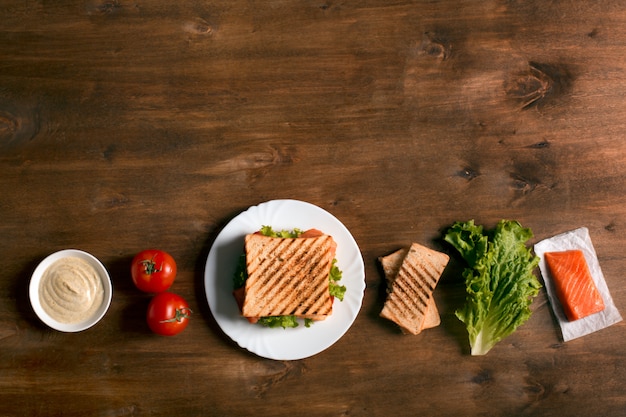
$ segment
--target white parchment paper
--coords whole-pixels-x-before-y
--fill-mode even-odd
[[[558,319],[564,342],[598,331],[622,320],[621,315],[614,304],[601,269],[587,228],[583,227],[538,242],[534,247],[534,251],[540,258],[539,266],[543,279],[549,300],[555,315]],[[605,306],[604,310],[579,320],[569,321],[566,317],[556,294],[552,280],[544,258],[544,253],[570,250],[575,249],[582,250],[594,281],[603,299]]]

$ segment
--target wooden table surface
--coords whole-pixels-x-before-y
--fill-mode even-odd
[[[625,326],[622,322],[574,341],[563,343],[544,288],[535,299],[530,320],[485,356],[471,357],[465,327],[453,314],[463,301],[462,260],[453,256],[435,292],[442,324],[417,336],[402,335],[396,326],[380,317],[385,285],[377,259],[413,241],[453,255],[441,241],[442,232],[454,222],[472,219],[490,229],[501,219],[516,219],[535,233],[531,243],[580,227],[588,228],[616,306],[626,312],[626,140],[626,9],[623,1],[553,1],[158,1],[96,0],[52,1],[0,1],[0,408],[0,416],[56,415],[71,416],[470,416],[626,416]],[[363,254],[366,286],[361,309],[351,329],[334,345],[313,357],[292,361],[270,360],[247,352],[223,334],[210,311],[204,291],[204,266],[213,241],[227,222],[250,206],[285,197],[310,202],[332,213],[351,231]],[[27,291],[33,269],[48,253],[67,248],[79,248],[98,257],[110,272],[114,287],[113,301],[103,321],[82,333],[63,333],[47,328],[31,309]],[[151,246],[169,251],[178,262],[179,274],[172,290],[186,298],[195,312],[187,330],[171,339],[151,334],[143,318],[150,297],[134,289],[129,272],[132,255]]]

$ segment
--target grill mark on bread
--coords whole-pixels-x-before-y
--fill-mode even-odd
[[[285,292],[287,286],[290,280],[290,271],[285,259],[289,259],[293,256],[295,243],[294,239],[269,239],[265,242],[262,242],[262,251],[258,256],[261,260],[256,268],[252,268],[247,271],[250,276],[260,276],[265,278],[260,280],[252,280],[252,284],[246,291],[259,291],[256,296],[262,300],[263,304],[267,304],[268,300],[275,297],[281,292]],[[278,270],[281,274],[268,274],[275,266],[276,261],[280,263]],[[272,254],[277,252],[281,254],[277,259],[272,259]],[[259,292],[265,287],[266,292]],[[274,280],[273,285],[268,284]],[[254,256],[253,261],[258,258]],[[283,273],[286,269],[287,273]]]
[[[403,260],[394,279],[390,283],[390,290],[380,315],[395,322],[404,330],[413,334],[418,334],[421,330],[433,292],[443,271],[449,259],[447,255],[414,243],[410,247]]]
[[[404,281],[412,288],[414,293],[419,297],[419,300],[423,306],[426,306],[428,300],[435,286],[436,279],[428,275],[425,270],[413,264],[409,264],[406,269],[406,273],[414,277],[420,277],[420,280],[408,279]]]
[[[384,257],[380,257],[379,260],[383,268],[387,284],[387,292],[389,293],[393,284],[397,277],[400,268],[409,250],[409,246],[398,250]],[[422,326],[420,331],[438,326],[441,322],[438,310],[434,298],[431,296],[424,312],[424,318],[422,322]],[[400,320],[396,316],[392,321]],[[408,332],[403,330],[404,333]],[[386,310],[388,314],[390,312]]]
[[[281,315],[285,314],[292,315],[299,315],[304,314],[308,310],[313,313],[320,311],[323,304],[324,287],[320,285],[319,278],[314,282],[308,283],[304,280],[293,280],[284,279],[285,285],[281,287],[280,291],[276,291],[276,295],[281,293],[290,294],[290,296],[280,298],[282,301],[276,305],[276,310],[271,313],[271,315]],[[317,267],[314,265],[312,270],[307,263],[307,270],[305,273],[312,276],[323,274],[321,262]],[[294,301],[307,297],[310,305],[305,305],[301,303],[294,305]],[[286,309],[289,306],[296,307],[290,311]],[[287,267],[292,269],[292,266]],[[331,268],[328,265],[328,270]]]
[[[325,235],[303,238],[269,238],[259,235],[247,235],[246,240],[246,253],[252,253],[247,258],[248,279],[246,283],[246,294],[243,311],[245,316],[264,316],[291,315],[315,317],[328,315],[333,311],[328,288],[328,276],[334,256],[334,242],[331,236]]]
[[[401,267],[398,276],[403,279],[396,279],[396,285],[393,286],[393,292],[397,292],[397,299],[408,308],[415,304],[419,312],[423,314],[438,280],[438,275],[434,275],[431,264],[431,268],[426,268],[426,265],[409,263],[404,263]],[[411,277],[419,277],[422,279],[411,279]]]

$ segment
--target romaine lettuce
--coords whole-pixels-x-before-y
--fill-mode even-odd
[[[517,221],[501,220],[492,233],[484,233],[482,226],[477,225],[471,220],[466,222],[457,222],[447,232],[444,239],[458,251],[468,264],[463,273],[467,292],[465,305],[456,311],[456,316],[465,324],[468,331],[472,355],[484,355],[498,342],[515,331],[521,325],[527,321],[531,314],[530,305],[541,287],[533,272],[539,261],[538,257],[532,254],[525,244],[533,235],[530,229],[522,227]]]

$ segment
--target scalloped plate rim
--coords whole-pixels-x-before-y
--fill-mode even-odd
[[[357,243],[346,227],[332,214],[313,204],[299,200],[287,199],[269,201],[250,207],[233,218],[222,229],[214,241],[207,257],[204,275],[205,292],[211,313],[224,333],[240,346],[261,357],[278,360],[296,360],[316,355],[336,343],[351,327],[361,308],[365,287],[365,275],[363,259]],[[269,225],[276,229],[310,228],[315,227],[333,236],[338,245],[336,257],[339,268],[343,271],[342,284],[348,287],[343,301],[335,300],[332,315],[323,321],[314,323],[311,327],[307,328],[302,325],[294,329],[271,329],[249,324],[240,314],[232,293],[232,276],[235,270],[238,256],[242,254],[245,234],[254,232],[264,225]]]

